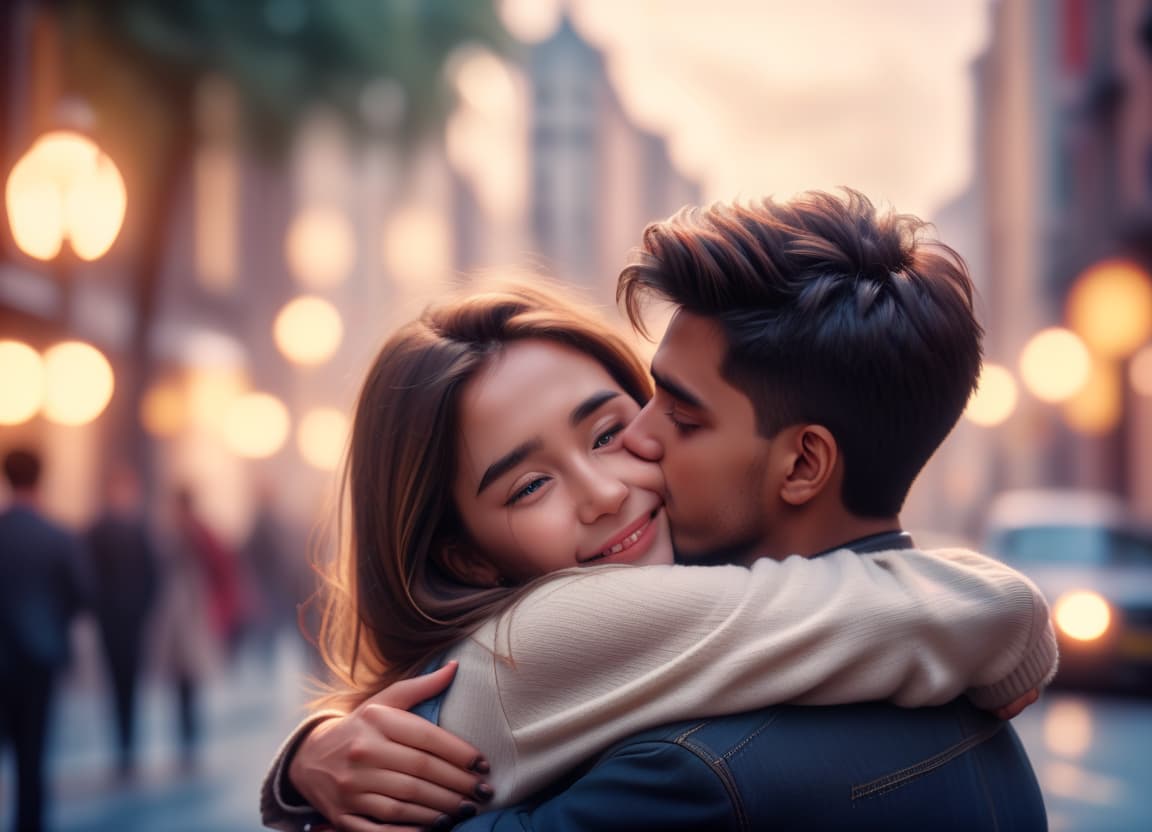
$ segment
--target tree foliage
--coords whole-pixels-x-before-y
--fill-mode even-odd
[[[68,39],[96,38],[108,46],[107,52],[161,90],[158,99],[173,108],[189,107],[196,81],[209,74],[229,79],[239,93],[252,135],[266,144],[287,137],[303,112],[320,102],[335,108],[354,124],[370,129],[377,128],[371,107],[364,107],[364,90],[383,84],[402,103],[389,137],[409,141],[440,124],[451,101],[443,70],[455,49],[469,42],[503,51],[509,43],[491,3],[484,0],[173,0],[64,0]],[[81,72],[76,79],[83,92],[99,106],[99,76]]]

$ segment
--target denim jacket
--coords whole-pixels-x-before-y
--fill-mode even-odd
[[[568,832],[747,830],[925,830],[949,832],[1046,830],[1047,824],[1041,792],[1025,752],[1011,726],[959,699],[941,707],[909,709],[878,703],[831,707],[776,706],[728,717],[679,723],[635,735],[608,750],[592,767],[563,790],[537,803],[483,814],[456,828],[465,832],[525,830]]]

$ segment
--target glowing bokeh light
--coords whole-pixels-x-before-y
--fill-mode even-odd
[[[345,214],[335,209],[317,208],[301,212],[291,223],[286,238],[286,257],[292,273],[301,285],[315,289],[328,288],[339,284],[346,278],[354,263],[356,246],[354,233],[351,223]]]
[[[1087,382],[1081,390],[1063,404],[1064,418],[1069,426],[1083,433],[1091,435],[1101,435],[1115,428],[1120,421],[1123,406],[1120,368],[1114,363],[1101,359],[1094,359]]]
[[[227,411],[224,424],[224,437],[229,448],[239,456],[257,459],[270,457],[282,448],[287,438],[290,428],[288,411],[284,404],[273,396],[263,393],[247,393],[233,401]]]
[[[87,137],[68,131],[54,131],[43,135],[15,165],[6,183],[6,203],[14,241],[21,250],[34,258],[48,260],[59,254],[65,240],[69,240],[76,255],[85,260],[95,260],[107,252],[119,234],[126,213],[127,195],[123,179],[115,164]]]
[[[511,34],[520,41],[531,44],[540,42],[551,36],[559,24],[561,13],[560,4],[538,0],[499,0],[497,8],[501,21]]]
[[[1053,606],[1053,617],[1059,630],[1069,637],[1079,641],[1092,641],[1101,637],[1109,628],[1111,621],[1111,613],[1108,603],[1097,593],[1089,591],[1074,591],[1061,596]]]
[[[448,280],[452,266],[452,243],[450,231],[443,216],[432,208],[408,207],[397,212],[386,227],[382,239],[384,261],[396,282],[409,291],[420,294],[434,292]]]
[[[187,398],[180,385],[174,382],[163,382],[150,387],[141,400],[140,420],[146,431],[155,437],[168,438],[178,435],[184,430],[188,423]]]
[[[1146,272],[1134,263],[1122,260],[1109,260],[1094,265],[1077,279],[1069,294],[1067,307],[1069,324],[1095,354],[1108,358],[1128,357],[1152,335],[1152,280]]]
[[[1091,709],[1082,702],[1072,699],[1059,699],[1049,703],[1044,716],[1044,736],[1046,745],[1051,752],[1061,756],[1073,758],[1081,757],[1091,748],[1093,735],[1093,722]]]
[[[38,352],[28,345],[15,340],[2,340],[0,344],[0,425],[17,425],[32,419],[42,406],[44,387],[44,369],[42,360]]]
[[[1083,341],[1074,333],[1064,328],[1054,327],[1043,330],[1032,337],[1025,346],[1021,354],[1019,367],[1024,384],[1033,395],[1045,402],[1056,403],[1065,401],[1076,395],[1088,382],[1091,369],[1091,356]]]
[[[318,297],[306,296],[296,298],[284,306],[275,319],[273,330],[274,340],[282,354],[290,360],[300,365],[315,365],[327,361],[336,352],[343,338],[343,324],[340,314],[332,304]]]
[[[66,341],[49,348],[44,355],[45,378],[44,415],[47,419],[58,424],[77,426],[86,424],[97,418],[108,405],[114,390],[114,375],[110,364],[101,352],[87,343],[76,341]]]
[[[248,382],[242,370],[229,366],[197,366],[190,369],[185,390],[184,418],[188,426],[210,433],[220,434],[226,431],[227,414],[230,406],[248,387]]]
[[[332,471],[338,466],[343,453],[348,431],[348,423],[346,415],[335,408],[318,408],[308,412],[301,421],[297,431],[297,445],[302,457],[311,465],[321,470]]]
[[[993,427],[1001,424],[1009,418],[1016,408],[1018,397],[1018,389],[1014,378],[1006,368],[993,363],[985,363],[981,375],[978,388],[969,401],[964,414],[967,419],[975,424],[986,427]]]

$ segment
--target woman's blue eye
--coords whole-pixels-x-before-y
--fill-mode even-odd
[[[538,491],[547,481],[548,477],[538,477],[514,493],[505,505],[510,505]]]
[[[612,443],[612,442],[624,427],[621,425],[616,425],[598,436],[594,442],[593,449],[597,449],[602,448]]]

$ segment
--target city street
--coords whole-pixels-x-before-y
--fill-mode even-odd
[[[254,656],[242,662],[231,677],[219,679],[205,694],[206,725],[200,766],[192,773],[180,771],[176,756],[173,696],[155,685],[149,687],[143,709],[141,774],[134,783],[118,784],[113,776],[105,706],[98,683],[73,687],[59,704],[53,738],[54,807],[52,828],[58,832],[202,832],[250,832],[258,829],[257,796],[260,778],[277,745],[297,719],[304,699],[299,682],[304,666],[293,642],[285,641],[268,672]],[[1053,832],[1124,832],[1152,827],[1152,803],[1146,790],[1152,764],[1152,701],[1053,691],[1016,720],[1016,728],[1028,748],[1044,790]],[[0,801],[6,826],[12,783],[10,765],[0,780]]]
[[[116,780],[108,709],[102,688],[90,679],[90,668],[80,673],[83,683],[71,687],[57,703],[52,733],[53,806],[49,815],[53,832],[144,832],[250,832],[261,828],[258,817],[258,789],[265,769],[280,742],[299,718],[305,695],[301,690],[302,660],[291,639],[287,639],[268,668],[254,656],[245,657],[230,676],[218,678],[204,690],[202,708],[204,716],[199,760],[192,771],[180,768],[176,724],[175,692],[152,683],[146,689],[140,716],[140,774],[129,784]],[[8,762],[0,779],[0,829],[9,829],[13,769]]]
[[[1027,747],[1043,789],[1052,832],[1124,832],[1152,828],[1152,800],[1148,788],[1152,771],[1152,700],[1060,691],[1050,691],[1014,721],[1017,730]]]

